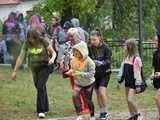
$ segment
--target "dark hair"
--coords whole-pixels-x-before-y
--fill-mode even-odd
[[[90,35],[91,36],[97,36],[101,38],[101,41],[103,41],[103,36],[101,30],[98,28],[97,28],[91,32]]]
[[[63,26],[63,28],[68,30],[69,28],[73,27],[72,23],[70,21],[66,21]]]
[[[98,28],[96,28],[97,36],[98,36],[102,37],[102,33],[100,29]]]
[[[28,40],[28,39],[33,38],[35,41],[35,43],[38,43],[42,41],[43,40],[41,34],[35,30],[30,30],[29,32],[28,30],[27,37],[27,42],[31,45],[32,45]]]
[[[11,12],[8,16],[7,21],[12,21],[13,22],[14,21],[15,23],[16,19],[16,13],[15,12]]]
[[[24,17],[22,13],[18,13],[17,16],[17,21],[22,22],[24,22]]]
[[[53,17],[56,21],[58,26],[60,23],[60,19],[56,16],[52,16],[52,19]]]
[[[96,30],[91,31],[90,36],[98,36],[102,37],[101,30],[98,28],[94,29]]]

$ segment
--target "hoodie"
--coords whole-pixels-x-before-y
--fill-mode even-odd
[[[137,80],[135,81],[135,85],[141,85],[142,83],[143,81],[144,83],[144,78],[142,68],[143,67],[141,59],[139,56],[135,56],[135,58],[133,58],[133,64],[132,62],[133,66],[133,72],[134,78],[133,79]],[[126,64],[127,63],[128,65],[128,61],[125,59],[121,64],[121,66],[118,76],[117,75],[118,81],[119,83],[123,82],[123,81],[125,78],[124,68],[124,64]]]
[[[96,70],[95,77],[101,77],[99,76],[103,77],[106,76],[106,73],[112,71],[110,70],[111,68],[111,63],[112,63],[111,59],[112,53],[110,48],[104,43],[102,43],[102,45],[98,47],[92,46],[94,45],[89,46],[89,55],[95,62],[96,66]]]
[[[94,83],[95,79],[94,77],[95,71],[95,65],[91,58],[88,55],[88,51],[87,46],[85,42],[81,41],[81,42],[73,46],[73,49],[77,49],[82,55],[83,56],[83,60],[80,61],[79,59],[73,56],[71,62],[71,67],[74,72],[75,81],[75,85],[76,84],[83,87],[88,86]]]

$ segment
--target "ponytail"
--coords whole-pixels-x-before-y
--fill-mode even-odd
[[[103,41],[103,36],[101,30],[98,28],[97,28],[91,32],[90,35],[91,36],[96,36],[100,37],[101,41]]]

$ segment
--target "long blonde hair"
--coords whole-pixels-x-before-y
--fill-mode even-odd
[[[138,55],[137,44],[135,39],[133,38],[129,38],[131,39],[126,40],[124,44],[126,45],[125,55],[125,59],[127,57],[131,58],[129,57],[137,56]]]

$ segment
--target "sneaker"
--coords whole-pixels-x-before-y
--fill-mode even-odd
[[[137,115],[137,119],[135,120],[143,120],[143,116],[139,113]]]
[[[45,114],[43,113],[38,113],[38,117],[41,118],[45,118]]]
[[[143,115],[142,117],[140,113],[138,113],[136,114],[129,119],[127,120],[143,120]]]
[[[134,116],[131,117],[126,120],[135,120]]]
[[[100,118],[99,116],[100,120],[109,120],[109,114],[105,112],[104,113],[100,113]]]
[[[96,118],[94,116],[89,119],[91,120],[96,120]]]
[[[78,116],[76,120],[86,120],[82,117],[84,116]]]

